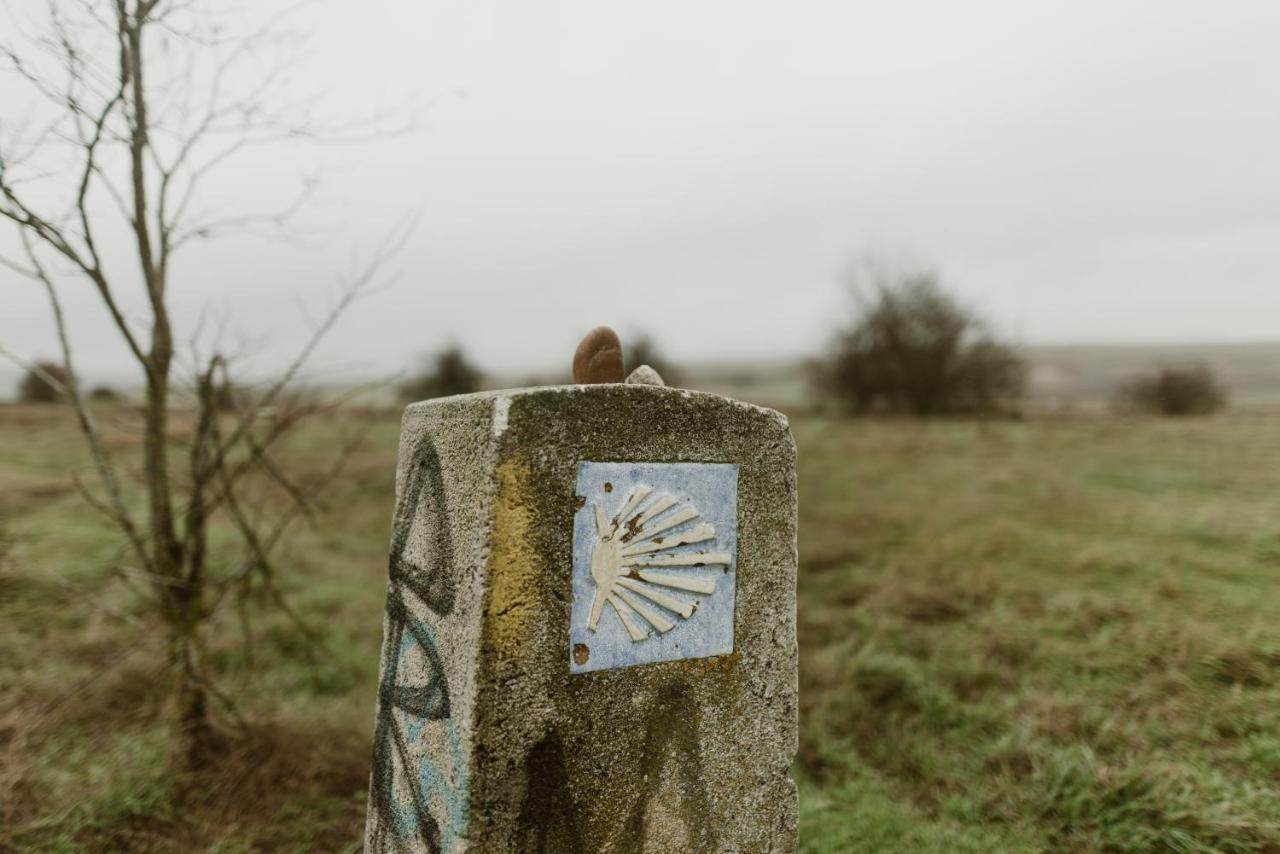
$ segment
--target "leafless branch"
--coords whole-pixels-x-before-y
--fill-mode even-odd
[[[245,436],[252,457],[256,459],[267,474],[291,499],[298,508],[301,514],[311,526],[315,526],[314,502],[278,466],[264,447],[250,433]]]
[[[25,232],[23,243],[33,270],[46,291],[54,320],[66,375],[66,382],[62,389],[76,416],[78,425],[88,444],[93,461],[106,492],[112,516],[133,547],[137,558],[146,566],[152,566],[144,542],[137,526],[124,504],[123,495],[114,466],[80,390],[62,305],[52,280],[40,262]]]
[[[263,412],[274,403],[283,390],[293,383],[316,348],[340,318],[356,300],[381,283],[384,267],[399,254],[412,231],[414,223],[410,222],[388,236],[354,277],[349,280],[328,313],[322,319],[287,368],[251,406],[247,407],[228,437],[220,443],[212,461],[214,467],[224,467],[227,454],[241,442]]]
[[[386,382],[378,381],[358,386],[322,404],[315,404],[293,413],[288,418],[276,418],[264,434],[255,436],[246,456],[232,467],[229,456],[224,458],[224,463],[228,468],[228,480],[233,487],[246,477],[260,468],[259,454],[282,440],[304,420],[330,413],[344,411],[353,402],[373,389],[385,387]],[[223,497],[220,491],[205,501],[206,512],[212,513],[222,506]]]
[[[314,648],[323,646],[324,640],[300,618],[276,588],[270,554],[295,515],[295,507],[285,512],[265,540],[245,512],[229,480],[225,466],[220,466],[217,471],[222,486],[224,502],[244,541],[246,554],[238,581],[245,581],[251,572],[257,571],[264,590],[271,598],[274,605],[284,613],[301,633],[312,642],[308,655],[314,654]],[[215,440],[217,431],[216,425],[214,430]]]

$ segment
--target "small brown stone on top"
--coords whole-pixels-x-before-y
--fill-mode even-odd
[[[616,333],[608,327],[602,326],[590,331],[583,339],[576,350],[573,361],[573,377],[576,384],[622,383],[625,377],[623,356],[621,342]]]

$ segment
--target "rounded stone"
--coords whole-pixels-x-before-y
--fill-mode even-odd
[[[622,347],[618,336],[610,327],[600,326],[590,331],[583,339],[576,350],[573,361],[573,377],[576,384],[622,383],[625,377]]]
[[[657,386],[665,386],[665,382],[656,370],[648,365],[640,365],[627,376],[626,381],[629,384],[637,384]]]

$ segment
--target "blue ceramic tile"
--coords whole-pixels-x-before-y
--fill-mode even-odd
[[[737,494],[738,465],[718,463],[617,463],[579,462],[576,492],[585,501],[574,517],[572,596],[573,600],[568,651],[570,671],[576,673],[665,661],[722,655],[733,651],[736,572]],[[601,542],[596,515],[597,504],[606,523],[605,534],[630,553],[652,544],[653,549],[623,560],[637,560],[651,565],[629,567],[630,586],[618,595],[634,626],[645,633],[644,640],[634,641],[615,605],[605,603],[593,631],[588,625],[597,586],[591,575],[592,553]],[[640,571],[658,579],[674,577],[714,583],[713,593],[691,592],[638,578]],[[614,520],[637,488],[651,490],[614,528]],[[636,532],[634,522],[666,497],[675,499],[667,509],[654,515]],[[697,543],[679,544],[680,540],[706,524],[713,527],[715,535]],[[661,623],[675,623],[669,631],[662,632],[641,615],[646,608]],[[690,518],[653,535],[651,532],[680,515]],[[694,609],[687,619],[678,613],[679,603]],[[667,601],[668,608],[654,602],[645,592]],[[677,564],[672,566],[652,565],[669,560]],[[626,609],[626,603],[640,603],[638,608]],[[704,558],[718,563],[697,564]]]

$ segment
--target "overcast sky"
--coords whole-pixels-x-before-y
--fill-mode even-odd
[[[340,116],[428,101],[418,132],[369,145],[257,151],[223,174],[212,198],[228,205],[269,206],[296,175],[323,166],[325,183],[310,215],[326,224],[324,236],[303,250],[245,238],[200,248],[174,270],[172,287],[186,323],[213,305],[265,360],[281,357],[305,335],[304,305],[318,313],[336,273],[404,216],[419,218],[394,285],[357,305],[320,354],[319,370],[396,371],[455,337],[488,369],[509,372],[562,366],[582,332],[598,322],[651,333],[673,357],[690,360],[805,354],[819,346],[844,304],[839,281],[851,258],[867,252],[934,263],[963,298],[982,308],[1005,334],[1022,343],[1280,340],[1280,2],[1145,2],[692,2],[329,0],[314,17],[309,57],[297,70],[299,88],[321,87],[325,112]],[[54,354],[46,308],[36,287],[0,269],[0,344],[27,357]],[[129,365],[84,285],[66,282],[85,373],[119,376]]]

